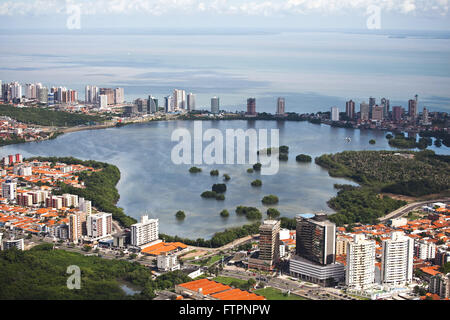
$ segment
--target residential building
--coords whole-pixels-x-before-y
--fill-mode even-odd
[[[256,99],[254,98],[248,98],[247,101],[247,113],[245,114],[252,116],[256,116]]]
[[[349,287],[361,289],[371,287],[375,281],[375,254],[376,242],[373,240],[367,240],[363,234],[355,234],[353,240],[347,243],[346,285]]]
[[[118,88],[114,89],[114,104],[123,104],[124,102],[124,88]]]
[[[414,240],[403,233],[404,232],[392,232],[390,238],[382,241],[381,279],[382,284],[395,285],[404,285],[411,282],[413,274],[413,264]]]
[[[9,177],[8,176],[2,184],[2,197],[7,199],[10,201],[15,200],[16,196],[17,186],[17,182]]]
[[[280,221],[276,220],[266,220],[260,225],[259,230],[260,234],[259,241],[259,252],[257,252],[249,258],[248,262],[249,268],[252,268],[266,270],[272,270],[274,266],[278,261],[280,257],[280,242],[279,237],[280,225]]]
[[[100,239],[111,235],[112,231],[112,214],[108,213],[98,213],[96,214],[92,214],[87,216],[87,223],[86,221],[87,229],[87,236],[94,239]]]
[[[157,256],[157,266],[158,270],[163,271],[171,271],[180,270],[180,264],[178,263],[176,255],[172,254],[163,254]]]
[[[138,247],[152,242],[158,240],[159,234],[159,219],[148,219],[148,215],[143,215],[140,222],[132,225],[131,228],[131,244]]]
[[[384,112],[384,108],[382,106],[378,106],[378,105],[374,107],[373,106],[372,112],[372,116],[371,120],[376,121],[382,121],[384,117],[383,116]]]
[[[186,92],[183,90],[175,89],[173,93],[173,106],[175,111],[185,109],[186,107]]]
[[[24,249],[24,239],[15,239],[17,240],[12,239],[11,240],[7,240],[3,242],[3,250],[7,250],[12,248],[16,248],[23,251]]]
[[[278,97],[277,102],[277,106],[276,115],[280,116],[284,116],[285,114],[285,98],[282,97]]]
[[[362,121],[367,121],[369,120],[370,108],[368,104],[364,102],[360,104],[360,117]]]
[[[163,99],[165,99],[165,112],[168,113],[173,112],[173,101],[171,96],[167,96]]]
[[[100,94],[99,97],[99,101],[98,99],[99,104],[97,105],[99,105],[99,109],[103,109],[107,108],[108,104],[108,96],[106,95]]]
[[[422,260],[431,260],[435,259],[436,255],[436,251],[437,249],[435,243],[432,242],[425,239],[420,239],[416,241],[415,250],[415,256]]]
[[[394,106],[393,109],[393,117],[392,117],[394,122],[396,123],[400,123],[402,119],[403,109],[401,106]]]
[[[439,295],[442,299],[449,298],[450,298],[450,273],[445,274],[439,273],[431,278],[429,286],[429,290],[431,293]]]
[[[349,119],[354,119],[355,117],[355,102],[351,100],[346,102],[346,114]]]
[[[196,100],[195,102],[196,95],[192,93],[189,93],[187,96],[187,105],[188,111],[192,111],[195,110],[196,106]]]
[[[218,114],[220,109],[220,101],[218,97],[215,97],[211,98],[211,113],[216,114]]]
[[[108,105],[113,105],[115,102],[115,94],[114,89],[110,88],[100,88],[99,93],[99,95],[105,95],[106,97],[107,106]]]
[[[331,110],[331,120],[334,121],[339,121],[339,111],[338,107],[332,107]]]

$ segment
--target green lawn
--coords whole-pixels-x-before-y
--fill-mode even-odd
[[[254,293],[260,295],[264,296],[267,300],[308,300],[305,298],[303,298],[299,296],[295,295],[292,294],[288,296],[283,294],[281,290],[275,288],[269,287],[264,288],[266,289],[259,289],[254,291]]]
[[[236,282],[237,283],[242,284],[242,285],[247,283],[247,281],[245,280],[240,279],[231,277],[219,276],[213,279],[213,280],[217,282],[219,282],[226,285],[230,285],[232,282]]]
[[[196,264],[203,266],[209,266],[215,263],[216,262],[221,260],[224,256],[222,255],[217,255],[210,257],[206,262],[203,258],[203,260],[192,261],[191,263]]]

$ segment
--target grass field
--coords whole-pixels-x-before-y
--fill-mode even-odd
[[[260,295],[264,296],[267,300],[308,300],[305,298],[303,298],[292,294],[288,296],[283,294],[281,290],[274,288],[270,287],[266,287],[268,288],[255,290],[254,293]]]
[[[203,266],[209,266],[221,260],[224,256],[222,255],[216,255],[209,258],[209,259],[205,261],[205,260],[197,261],[193,261],[190,263],[197,264]]]
[[[213,279],[213,280],[217,282],[219,282],[226,285],[230,285],[233,282],[241,284],[245,284],[248,282],[245,280],[239,279],[237,278],[221,276],[219,276]]]

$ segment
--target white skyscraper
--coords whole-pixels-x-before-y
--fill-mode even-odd
[[[159,235],[159,223],[158,219],[148,219],[148,215],[143,215],[141,218],[141,222],[131,225],[131,244],[135,246],[140,246],[154,241],[158,239]]]
[[[211,98],[211,113],[216,114],[218,114],[220,109],[220,99],[218,97],[215,97]]]
[[[405,236],[403,232],[392,232],[391,238],[383,241],[382,244],[381,278],[382,283],[392,285],[402,285],[411,282],[413,274],[413,265],[414,241],[411,237]]]
[[[100,109],[104,109],[107,108],[108,104],[107,96],[105,95],[99,95],[99,107]]]
[[[2,184],[2,197],[7,199],[11,201],[15,199],[16,198],[17,182],[7,177],[3,183]]]
[[[376,244],[374,240],[366,240],[364,235],[360,234],[357,234],[352,241],[347,242],[347,258],[346,281],[347,286],[361,289],[369,287],[374,284],[375,278],[375,246]]]
[[[334,121],[339,121],[339,109],[336,107],[332,107],[331,110],[331,120]]]
[[[173,93],[173,100],[175,112],[176,110],[185,109],[186,107],[186,92],[183,90],[181,90],[175,89]]]
[[[163,99],[165,99],[165,112],[168,113],[173,111],[173,101],[171,96],[167,96]]]

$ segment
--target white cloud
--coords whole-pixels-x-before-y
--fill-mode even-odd
[[[80,5],[82,13],[87,15],[100,14],[130,14],[143,13],[155,15],[171,14],[179,12],[186,13],[198,13],[203,12],[230,15],[259,15],[263,16],[276,15],[308,14],[312,13],[325,14],[341,13],[350,10],[358,10],[363,14],[370,5],[379,5],[383,11],[407,15],[434,14],[441,16],[447,16],[449,7],[449,0],[14,0],[0,1],[0,15],[27,15],[60,14],[65,13],[65,7],[67,3]]]

